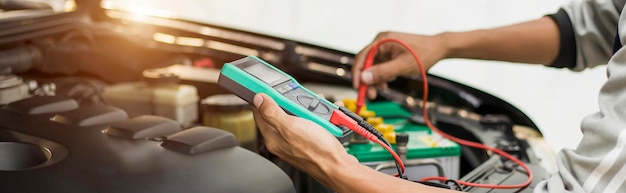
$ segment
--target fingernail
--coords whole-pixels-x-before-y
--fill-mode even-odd
[[[361,78],[364,83],[371,83],[373,80],[373,75],[370,71],[366,71],[362,73]]]
[[[256,94],[253,99],[253,104],[254,102],[255,107],[259,108],[260,106],[263,102],[263,98],[260,94]]]

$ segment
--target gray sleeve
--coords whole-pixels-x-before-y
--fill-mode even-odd
[[[613,55],[608,63],[607,69],[608,79],[602,87],[598,98],[599,106],[599,112],[589,115],[582,120],[581,129],[584,135],[576,150],[566,149],[560,151],[557,158],[558,172],[536,187],[535,193],[596,192],[626,192],[626,83],[626,49],[622,48]],[[626,33],[620,32],[621,37],[625,37]],[[623,30],[626,26],[620,26]]]
[[[623,2],[619,1],[614,1],[589,0],[585,1],[574,1],[563,7],[555,14],[549,15],[557,23],[560,33],[560,49],[558,57],[550,66],[557,67],[565,67],[575,71],[581,71],[585,69],[599,65],[606,64],[613,52],[613,46],[618,18],[622,8]]]
[[[548,179],[536,186],[534,193],[549,193],[588,192],[602,192],[609,193],[626,192],[626,83],[626,48],[619,47],[607,62],[607,71],[608,79],[602,87],[598,96],[599,112],[589,115],[582,120],[581,129],[584,135],[576,150],[566,149],[560,151],[557,158],[558,171]],[[626,38],[626,14],[619,17],[619,35],[622,43]],[[578,48],[584,54],[597,53],[592,50]],[[584,61],[597,60],[598,63],[601,57],[597,56]],[[590,67],[593,63],[585,64]],[[604,51],[599,53],[605,54]]]

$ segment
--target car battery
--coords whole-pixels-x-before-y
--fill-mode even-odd
[[[365,114],[361,113],[361,116],[368,118],[368,122],[375,126],[392,145],[393,150],[397,148],[395,141],[395,135],[400,133],[407,134],[409,139],[406,145],[406,153],[404,162],[406,169],[405,173],[410,180],[419,180],[426,177],[439,176],[443,176],[452,179],[458,179],[459,177],[461,148],[458,144],[443,137],[431,131],[427,126],[411,122],[409,118],[414,115],[395,103],[387,101],[381,101],[379,102],[371,102],[366,105],[367,110]],[[352,142],[345,146],[348,153],[356,157],[361,163],[384,173],[392,174],[396,174],[397,172],[394,160],[390,153],[377,144],[370,142],[358,142],[358,140]],[[372,123],[371,118],[380,119],[372,121],[380,123]]]

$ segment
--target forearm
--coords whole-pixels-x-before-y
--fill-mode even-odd
[[[325,179],[318,179],[335,191],[340,193],[353,192],[379,192],[390,193],[399,192],[403,193],[416,192],[446,193],[455,191],[428,186],[394,177],[374,170],[357,162],[345,162],[341,164],[325,165],[328,167],[322,167],[323,173],[325,173]]]
[[[550,65],[556,58],[559,51],[559,30],[555,22],[549,16],[544,18],[507,26],[491,29],[470,31],[466,32],[449,32],[436,35],[445,42],[446,48],[445,58],[463,58],[493,60]]]

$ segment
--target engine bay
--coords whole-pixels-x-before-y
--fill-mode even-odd
[[[0,192],[193,192],[331,192],[314,180],[268,152],[247,110],[247,104],[226,96],[231,93],[216,84],[219,71],[223,64],[248,56],[255,56],[273,64],[333,102],[354,97],[350,75],[354,54],[293,40],[203,23],[135,14],[117,10],[103,9],[97,1],[76,1],[75,9],[67,12],[54,12],[44,6],[28,5],[23,8],[6,8],[0,21],[0,150]],[[520,189],[504,189],[497,192],[531,192],[533,185],[547,177],[553,170],[554,156],[545,144],[540,131],[530,118],[513,105],[480,90],[434,75],[428,75],[430,91],[428,111],[433,122],[443,131],[455,137],[500,148],[526,163],[534,173],[531,185]],[[389,83],[389,90],[381,90],[378,98],[368,103],[369,108],[387,123],[396,126],[395,133],[407,132],[412,136],[406,158],[412,172],[439,175],[471,182],[495,184],[512,184],[524,182],[528,176],[519,166],[488,151],[421,137],[432,133],[424,127],[421,113],[422,79],[415,77],[402,77]],[[353,140],[343,145],[364,164],[383,172],[393,172],[388,155],[381,155],[376,148]],[[491,192],[489,188],[462,187],[467,192]],[[247,125],[228,125],[243,122]],[[415,180],[427,176],[414,176]]]

